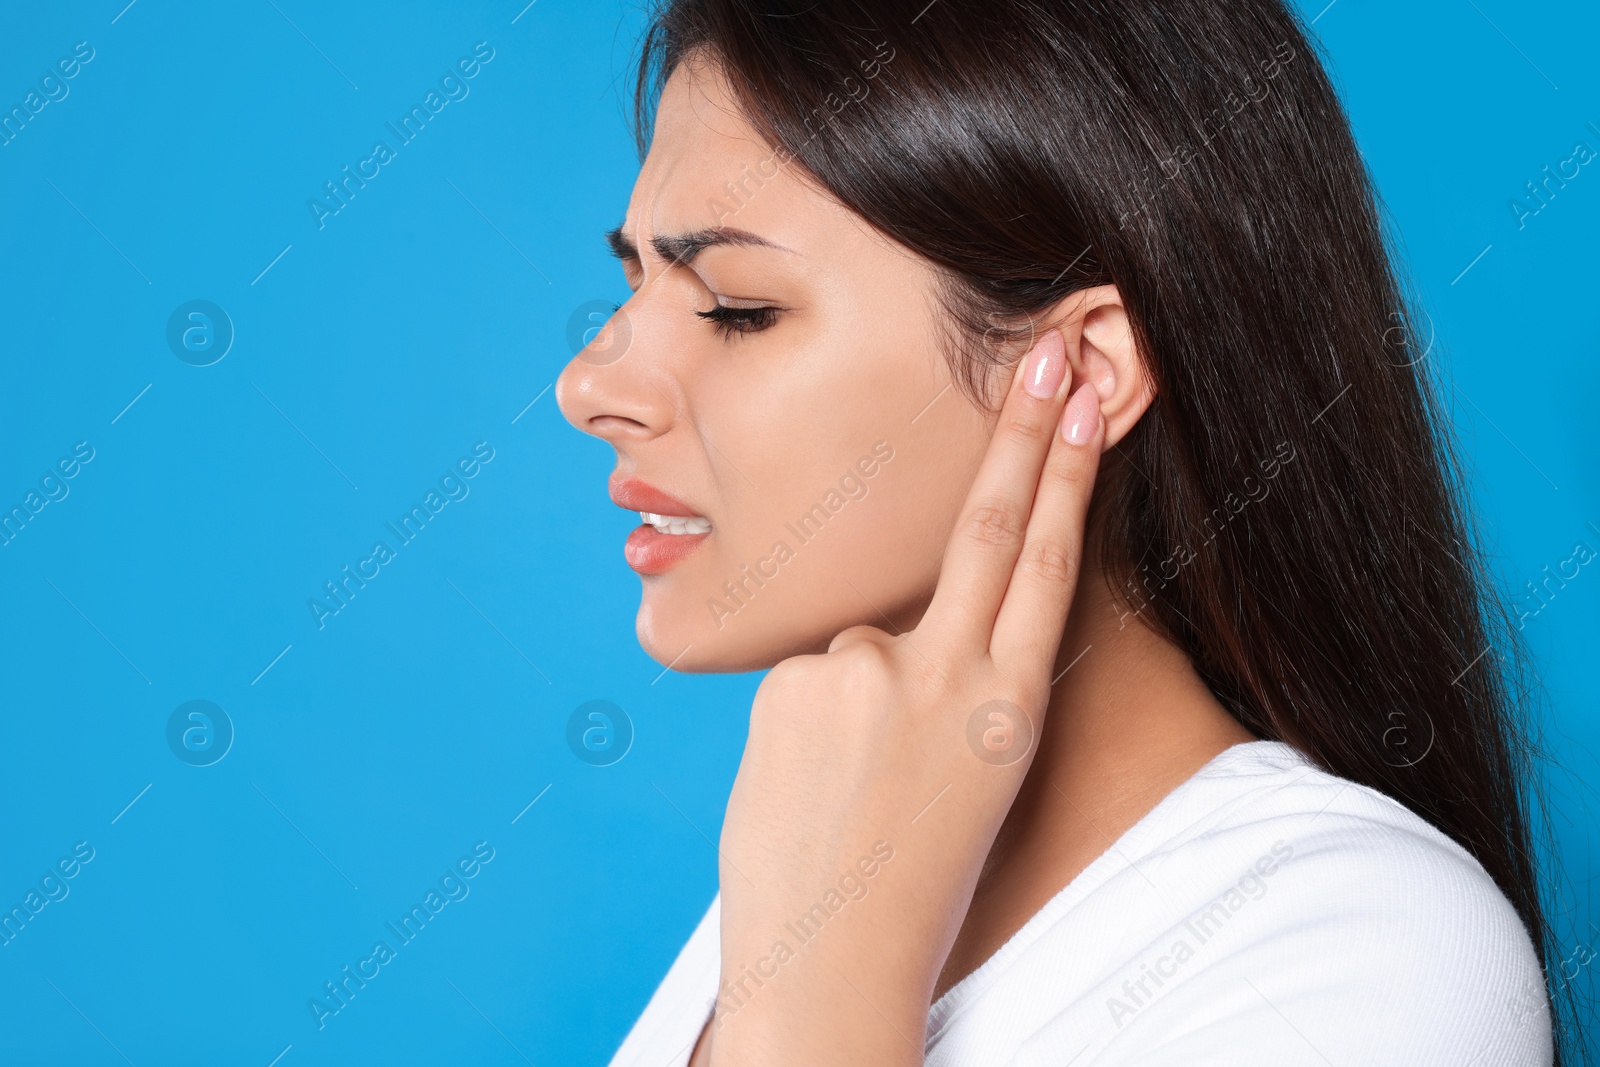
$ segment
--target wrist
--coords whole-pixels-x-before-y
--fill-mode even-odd
[[[908,998],[867,975],[834,969],[820,957],[792,962],[757,986],[754,970],[723,982],[711,1023],[712,1067],[812,1067],[819,1064],[870,1063],[887,1067],[921,1067],[927,1018],[927,999]]]

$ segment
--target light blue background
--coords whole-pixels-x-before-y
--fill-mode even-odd
[[[611,450],[571,430],[546,391],[566,359],[569,314],[626,290],[598,235],[619,220],[638,165],[622,119],[639,16],[632,3],[228,3],[104,0],[0,12],[0,103],[9,110],[81,39],[96,55],[0,154],[4,280],[0,287],[0,507],[9,510],[81,439],[96,455],[0,554],[4,772],[0,777],[0,906],[12,907],[81,839],[96,855],[0,955],[0,1036],[12,1062],[175,1064],[604,1063],[715,891],[715,841],[757,678],[665,675],[632,638],[638,584],[619,547],[633,520],[605,498]],[[1316,21],[1429,311],[1498,571],[1513,590],[1600,537],[1595,425],[1600,165],[1588,165],[1520,230],[1509,203],[1583,141],[1600,152],[1600,16],[1591,5],[1339,0]],[[1563,920],[1569,945],[1600,942],[1586,890],[1595,850],[1597,567],[1587,567],[1527,627],[1545,690],[1560,849],[1582,906]],[[479,840],[496,850],[469,888],[319,1032],[306,1002],[375,941]],[[305,602],[356,561],[479,440],[496,450],[469,488],[319,631]],[[480,40],[496,53],[456,100],[319,231],[306,202],[372,145]],[[627,757],[603,769],[579,762],[564,742],[567,714],[591,698],[617,702],[637,730]],[[175,359],[163,337],[173,308],[194,298],[226,308],[238,335],[224,360],[200,369]],[[237,730],[231,751],[212,767],[185,766],[166,745],[168,715],[193,698],[220,704]]]

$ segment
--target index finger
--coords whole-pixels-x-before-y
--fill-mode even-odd
[[[953,645],[974,651],[987,650],[997,616],[1023,544],[1041,473],[1055,437],[1068,378],[1064,337],[1054,328],[1043,335],[1020,363],[993,434],[946,547],[934,595],[917,629]]]
[[[1049,677],[1058,651],[1081,570],[1088,510],[1105,435],[1098,391],[1093,384],[1085,383],[1072,389],[1039,482],[1023,546],[998,612],[989,647],[991,657],[996,663],[1026,675]]]

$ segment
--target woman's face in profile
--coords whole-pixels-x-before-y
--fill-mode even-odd
[[[946,539],[987,443],[992,421],[954,386],[943,355],[947,326],[937,304],[935,272],[812,185],[748,125],[723,83],[703,64],[682,64],[669,78],[661,98],[651,147],[614,240],[634,294],[557,381],[557,401],[569,422],[611,444],[618,453],[610,493],[623,507],[692,521],[634,530],[625,555],[644,582],[636,634],[651,657],[687,672],[760,669],[792,654],[822,651],[837,632],[861,621],[901,631],[915,624],[932,591]]]

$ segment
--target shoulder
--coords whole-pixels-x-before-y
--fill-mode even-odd
[[[1490,1064],[1549,1063],[1548,1007],[1539,957],[1515,909],[1475,859],[1425,820],[1381,792],[1322,771],[1285,744],[1239,745],[1196,777],[1191,821],[1152,851],[1147,871],[1192,876],[1182,931],[1201,964],[1175,1002],[1218,995],[1244,1017],[1281,1029],[1292,1019],[1303,1040],[1348,1052],[1343,1062]],[[1227,1016],[1216,1001],[1192,1018]],[[1247,979],[1245,986],[1226,992],[1229,979]]]
[[[1548,1067],[1552,1059],[1549,1011],[1539,957],[1514,908],[1472,856],[1407,808],[1380,792],[1322,771],[1286,744],[1255,742],[1227,750],[1166,798],[1033,919],[1000,953],[936,1006],[940,1064],[965,1062],[978,1049],[1004,1041],[1018,1064],[1062,1063],[1082,1054],[1098,1063],[1165,1067],[1325,1067],[1327,1063],[1427,1067]]]
[[[1417,814],[1383,793],[1317,768],[1287,745],[1262,743],[1207,776],[1221,783],[1212,814],[1194,824],[1192,834],[1173,839],[1173,859],[1212,850],[1237,854],[1240,845],[1266,842],[1261,861],[1239,877],[1249,887],[1258,879],[1281,896],[1292,896],[1276,909],[1320,926],[1348,928],[1352,934],[1381,932],[1394,953],[1423,944],[1435,961],[1463,955],[1517,955],[1517,948],[1533,949],[1516,910],[1473,856]]]

